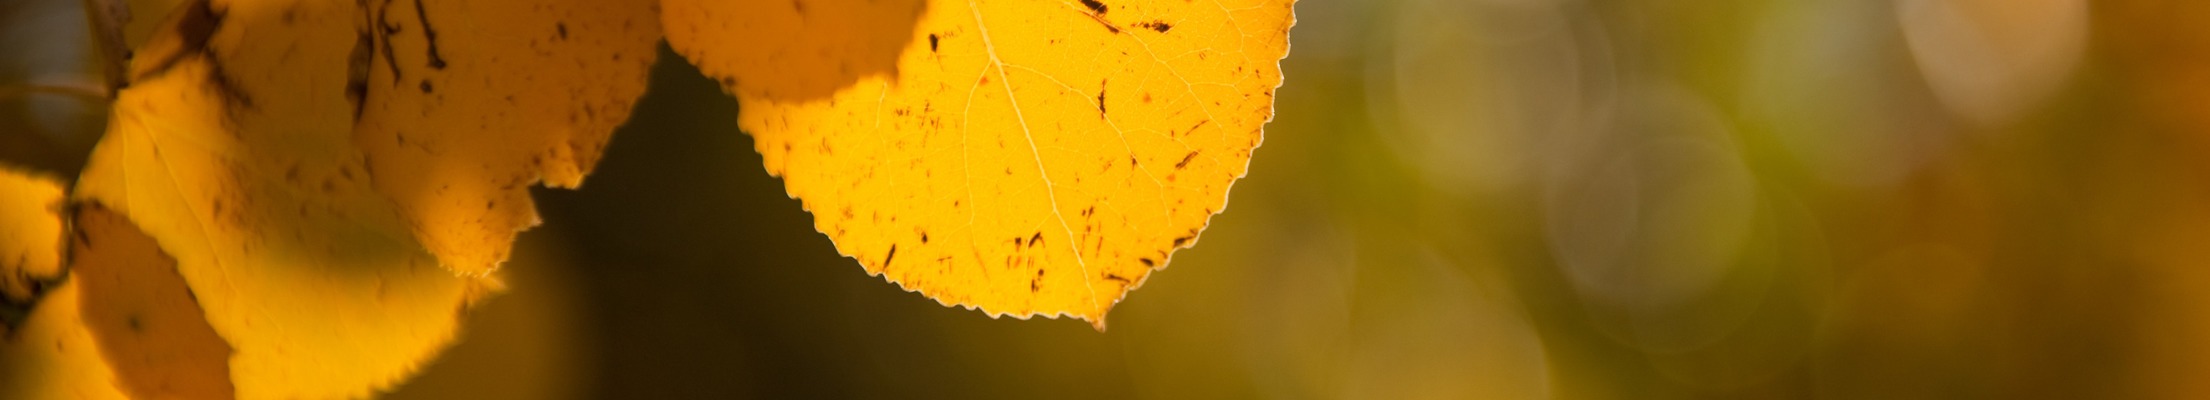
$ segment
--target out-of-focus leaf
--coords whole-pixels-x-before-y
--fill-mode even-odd
[[[120,0],[125,11],[120,32],[127,46],[131,48],[136,48],[150,40],[163,26],[164,19],[179,6],[189,2],[182,0]]]
[[[222,1],[187,4],[153,43],[174,45],[142,49],[134,60],[132,86],[119,94],[109,129],[78,182],[76,198],[105,205],[133,222],[177,261],[176,270],[205,313],[206,323],[236,351],[227,360],[238,398],[314,398],[361,397],[403,378],[453,339],[461,312],[498,285],[488,278],[461,277],[444,270],[411,237],[389,200],[371,189],[365,155],[354,146],[351,122],[359,111],[360,63],[370,25],[352,2],[278,1]]]
[[[375,187],[395,200],[417,238],[447,267],[470,276],[489,273],[507,258],[516,232],[540,222],[526,188],[540,181],[552,187],[576,188],[597,161],[615,127],[627,120],[634,101],[643,94],[661,32],[654,0],[541,0],[453,1],[373,0],[363,15],[379,33],[364,36],[372,49],[367,51],[365,97],[354,141],[366,151]]]
[[[83,320],[99,344],[101,352],[125,392],[142,399],[227,399],[235,397],[228,361],[233,349],[207,324],[204,312],[177,270],[176,260],[162,251],[155,242],[126,219],[96,204],[77,209],[70,271],[74,281],[82,290],[80,308]]]
[[[65,281],[46,296],[17,330],[0,335],[0,398],[17,399],[128,399],[96,346],[96,341],[79,312],[79,295],[75,284]]]
[[[20,303],[30,299],[39,284],[60,279],[64,227],[59,208],[64,197],[59,183],[50,179],[0,165],[0,222],[0,298]]]
[[[1206,2],[1111,0],[1040,2],[933,1],[927,4],[891,74],[874,75],[868,56],[883,43],[873,32],[782,47],[736,43],[782,38],[699,36],[671,32],[671,44],[740,97],[742,128],[751,133],[770,173],[784,178],[788,191],[815,214],[816,227],[869,271],[949,305],[962,305],[996,315],[1072,315],[1102,327],[1106,311],[1167,261],[1173,250],[1193,245],[1210,216],[1224,208],[1230,183],[1242,176],[1271,109],[1292,20],[1290,1],[1258,0]],[[778,60],[777,54],[859,55],[784,78],[818,83],[857,79],[824,99],[793,99],[771,83],[760,83],[723,60]],[[773,16],[758,29],[703,32],[791,32],[788,15],[897,16],[899,4],[803,3],[784,10],[778,5],[749,5]],[[694,14],[727,16],[736,24],[749,23],[736,4]],[[669,6],[670,31],[685,31],[686,6]],[[796,27],[802,33],[835,25]]]
[[[866,77],[895,76],[900,55],[915,39],[914,26],[923,13],[924,0],[829,0],[789,1],[663,0],[664,18],[669,43],[704,73],[721,81],[726,88],[749,98],[795,101],[821,99]]]

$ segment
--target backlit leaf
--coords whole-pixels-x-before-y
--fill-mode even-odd
[[[92,334],[80,316],[78,289],[73,282],[63,282],[39,302],[17,330],[0,336],[0,398],[17,399],[129,399],[122,391],[108,365],[99,352]]]
[[[366,152],[376,188],[396,200],[414,233],[446,267],[468,274],[484,275],[506,258],[517,231],[539,223],[527,187],[541,181],[552,187],[576,188],[597,161],[614,129],[627,119],[634,101],[643,94],[661,35],[654,0],[516,0],[460,1],[383,0],[370,2],[367,16],[382,34],[370,36],[375,51],[367,52],[366,104],[361,111],[356,141]]]
[[[830,0],[780,1],[663,0],[668,42],[692,63],[745,97],[789,101],[820,99],[865,77],[894,76],[899,56],[914,39],[914,25],[922,12],[923,0]]]
[[[220,1],[187,5],[153,44],[176,43],[140,51],[133,61],[134,83],[118,95],[109,129],[80,178],[75,196],[103,205],[130,219],[176,260],[176,270],[205,312],[205,322],[236,351],[227,359],[238,398],[310,398],[361,397],[401,379],[453,338],[461,311],[497,285],[493,280],[457,276],[443,269],[411,237],[389,200],[371,189],[364,154],[354,146],[351,123],[358,109],[357,61],[367,23],[353,2]]]
[[[928,2],[891,74],[859,76],[826,98],[787,98],[740,73],[720,68],[720,60],[771,60],[778,54],[848,54],[852,45],[836,41],[823,48],[791,49],[749,43],[767,39],[710,36],[679,41],[685,33],[671,33],[671,43],[741,99],[740,125],[752,136],[770,174],[781,176],[842,253],[857,258],[866,270],[950,305],[963,305],[995,315],[1073,315],[1103,327],[1105,311],[1165,264],[1173,251],[1194,244],[1211,215],[1223,210],[1230,184],[1243,175],[1282,78],[1277,63],[1286,53],[1292,5],[1286,0],[1153,1],[1121,0],[1039,1],[945,1]],[[805,14],[880,13],[867,3],[799,2],[791,8]],[[797,70],[806,81],[838,81],[866,68]],[[687,13],[668,13],[670,31],[683,32]],[[763,5],[721,5],[725,16],[738,7],[771,8]]]
[[[235,397],[227,363],[233,349],[206,323],[205,314],[177,270],[176,260],[162,251],[155,242],[126,219],[95,204],[80,208],[75,216],[71,271],[73,282],[82,288],[80,307],[84,323],[90,329],[122,389],[137,399],[229,399]]]
[[[36,285],[61,278],[63,220],[59,213],[64,194],[59,184],[53,180],[0,165],[0,222],[0,296],[9,301],[20,302],[29,300]]]

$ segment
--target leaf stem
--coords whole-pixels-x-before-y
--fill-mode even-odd
[[[101,70],[105,78],[106,89],[101,98],[111,98],[113,94],[127,85],[126,66],[130,55],[122,33],[122,22],[130,18],[130,11],[128,6],[120,0],[83,0],[95,44],[102,57]]]

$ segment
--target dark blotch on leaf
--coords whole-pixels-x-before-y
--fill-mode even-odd
[[[1105,5],[1095,0],[1080,0],[1083,4],[1094,12],[1099,14],[1106,13],[1107,9]]]
[[[437,43],[437,34],[434,28],[432,28],[421,0],[415,0],[415,8],[418,19],[423,26],[424,35],[427,46],[428,66],[434,69],[442,70],[448,65],[439,54]]]

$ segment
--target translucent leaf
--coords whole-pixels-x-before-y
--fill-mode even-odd
[[[664,0],[663,5],[669,43],[706,74],[746,97],[792,101],[824,98],[864,77],[894,76],[899,56],[914,40],[914,25],[922,13],[923,0],[825,0],[791,1]]]
[[[443,269],[411,238],[388,199],[371,189],[364,155],[353,145],[351,123],[358,110],[359,53],[368,24],[353,2],[195,2],[178,11],[170,26],[133,60],[134,84],[118,95],[109,129],[77,184],[77,198],[104,205],[131,220],[176,260],[176,269],[205,312],[206,323],[236,351],[228,360],[238,398],[310,398],[363,397],[404,377],[454,338],[460,312],[497,285],[489,279],[457,276]]]
[[[892,74],[859,76],[825,98],[788,98],[724,67],[721,60],[777,59],[776,54],[865,54],[846,41],[806,42],[824,47],[792,49],[753,42],[778,38],[709,36],[679,40],[691,15],[724,16],[740,26],[766,5],[741,2],[704,4],[719,11],[679,12],[681,1],[670,2],[671,45],[728,85],[741,101],[740,125],[752,135],[770,173],[784,178],[789,192],[815,214],[816,228],[833,239],[841,253],[857,258],[867,270],[943,302],[1016,317],[1073,315],[1103,327],[1104,313],[1180,248],[1192,245],[1210,217],[1224,208],[1230,184],[1241,176],[1269,118],[1292,19],[1290,2],[1281,0],[1189,1],[1082,0],[1078,1],[931,1],[916,24]],[[888,5],[859,2],[799,2],[791,9],[804,15],[895,14]],[[835,82],[868,69],[814,68],[787,79]],[[868,65],[864,58],[833,65]],[[786,15],[766,12],[769,21]]]
[[[13,302],[29,301],[37,285],[60,279],[64,225],[59,213],[64,194],[59,184],[51,179],[0,165],[0,197],[0,297]]]
[[[375,50],[367,53],[366,99],[355,140],[367,153],[376,188],[396,200],[412,231],[449,268],[471,275],[488,273],[507,257],[516,232],[539,223],[526,187],[541,181],[552,187],[576,187],[595,164],[614,129],[626,120],[634,101],[643,94],[661,35],[654,0],[534,0],[450,1],[372,0],[366,16],[380,33],[368,38]]]
[[[17,399],[128,399],[120,389],[107,363],[100,354],[92,334],[80,316],[78,291],[75,284],[65,281],[42,299],[18,329],[0,336],[0,398]]]
[[[71,271],[73,281],[82,289],[80,305],[83,321],[92,332],[104,357],[124,391],[141,399],[228,399],[236,397],[227,366],[233,349],[207,324],[204,312],[176,269],[178,263],[128,220],[95,204],[79,209],[75,216]]]

